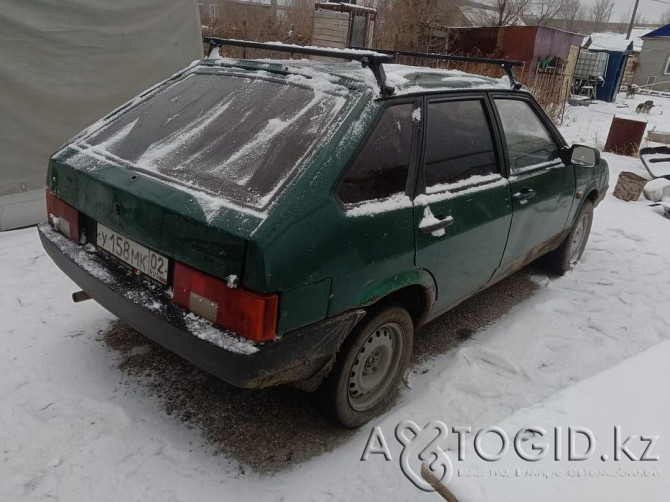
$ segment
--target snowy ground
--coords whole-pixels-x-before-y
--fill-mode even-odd
[[[588,144],[602,149],[605,145],[612,118],[615,114],[619,117],[648,123],[647,130],[670,131],[670,99],[661,97],[638,94],[635,98],[626,99],[624,92],[618,96],[615,103],[596,101],[587,107],[580,106],[567,108],[562,129],[563,133],[569,141]],[[654,103],[654,106],[649,114],[636,114],[637,105],[651,99]],[[642,146],[655,146],[645,141]]]
[[[563,278],[549,278],[533,270],[537,290],[505,315],[452,350],[417,363],[396,407],[377,421],[324,447],[325,453],[268,474],[250,466],[238,449],[222,447],[220,454],[206,442],[201,429],[168,413],[158,394],[170,391],[139,373],[130,378],[122,365],[135,356],[152,357],[150,347],[140,342],[124,349],[124,358],[106,342],[114,328],[113,317],[93,302],[73,304],[68,295],[77,289],[44,255],[33,228],[0,234],[0,316],[4,325],[0,345],[0,500],[126,501],[283,500],[441,500],[437,494],[420,492],[399,470],[400,446],[393,433],[398,422],[411,419],[421,426],[439,420],[450,426],[470,426],[473,431],[497,425],[512,439],[518,430],[530,425],[563,430],[563,461],[553,461],[553,453],[538,462],[522,462],[510,451],[500,462],[487,462],[474,458],[471,435],[466,442],[465,461],[457,461],[454,434],[446,439],[454,471],[448,486],[461,502],[491,500],[666,500],[670,484],[667,441],[670,431],[666,384],[670,376],[670,286],[670,222],[646,202],[625,203],[608,196],[596,212],[591,238],[581,265]],[[563,129],[569,141],[603,144],[612,114],[632,113],[613,104],[596,104],[589,108],[569,109]],[[660,456],[660,461],[613,461],[613,427],[620,426],[624,435],[661,436],[649,456]],[[567,462],[567,428],[580,426],[593,432],[597,444],[592,460]],[[394,461],[377,454],[360,462],[372,425],[380,425]],[[620,170],[642,171],[638,160],[605,154],[611,168],[612,186]],[[647,119],[670,130],[670,100],[655,98],[658,105]],[[260,427],[254,449],[267,442],[267,456],[272,456],[271,437]],[[636,438],[627,444],[638,458],[645,445]],[[223,432],[233,438],[241,434],[235,421],[228,432],[224,421]],[[296,426],[292,440],[302,442],[302,427]],[[498,451],[494,442],[485,444],[488,452]],[[270,399],[284,391],[276,390],[264,393]],[[553,442],[532,438],[522,444]],[[184,384],[177,379],[166,379],[170,386]],[[296,412],[308,416],[313,412],[306,407]],[[418,471],[415,456],[409,466]],[[244,393],[237,404],[244,409]]]

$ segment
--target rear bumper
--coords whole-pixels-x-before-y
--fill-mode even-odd
[[[276,341],[258,344],[216,327],[174,305],[164,289],[150,285],[109,261],[94,251],[87,251],[52,229],[48,223],[37,227],[45,250],[60,269],[101,305],[142,334],[208,372],[235,386],[251,388],[259,388],[309,379],[330,361],[349,332],[366,313],[362,310],[353,310],[283,335]]]

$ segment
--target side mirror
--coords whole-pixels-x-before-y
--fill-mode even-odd
[[[588,168],[596,167],[600,162],[600,151],[594,148],[582,145],[573,145],[569,150],[568,156],[570,164],[583,167],[590,167]]]

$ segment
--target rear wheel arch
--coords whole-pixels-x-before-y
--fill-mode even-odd
[[[364,309],[366,314],[360,322],[349,331],[343,339],[338,350],[341,350],[342,346],[352,335],[356,330],[356,326],[366,319],[372,317],[385,310],[395,307],[399,307],[407,311],[411,319],[414,330],[418,329],[426,322],[436,298],[436,287],[432,276],[423,270],[418,270],[419,276],[419,281],[404,286],[390,292],[383,296],[376,296],[371,300],[362,302],[354,308]],[[330,364],[335,360],[334,356]]]
[[[429,284],[418,284],[416,283],[404,286],[361,306],[364,307],[369,314],[393,306],[398,306],[404,308],[410,314],[415,328],[418,328],[424,324],[436,299],[436,288],[432,279]]]
[[[370,310],[349,335],[342,345],[329,371],[313,395],[317,406],[326,416],[347,427],[359,427],[387,409],[390,405],[409,363],[413,347],[414,327],[411,317],[405,308],[392,304],[386,305],[375,304],[375,308]]]

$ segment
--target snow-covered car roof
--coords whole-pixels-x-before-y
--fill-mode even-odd
[[[371,89],[379,93],[379,87],[372,73],[358,62],[332,62],[301,59],[297,60],[275,59],[245,59],[241,60],[224,58],[204,59],[202,63],[209,66],[218,65],[225,67],[241,67],[251,70],[285,74],[289,80],[326,91],[335,92],[337,87],[344,88]],[[404,95],[430,91],[476,89],[510,89],[509,77],[493,78],[456,70],[439,69],[387,63],[384,67],[388,84],[395,88],[393,96]]]

